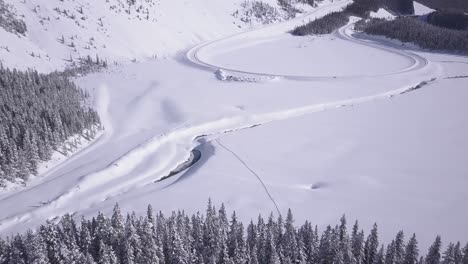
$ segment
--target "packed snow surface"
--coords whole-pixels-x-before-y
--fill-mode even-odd
[[[468,121],[466,115],[466,78],[446,79],[468,73],[468,61],[466,57],[409,50],[384,41],[354,35],[351,23],[330,36],[292,38],[285,33],[310,18],[343,8],[347,0],[324,4],[304,17],[211,41],[197,46],[180,55],[161,59],[110,67],[105,71],[88,75],[75,81],[92,94],[106,131],[97,140],[23,189],[0,194],[0,233],[8,234],[36,227],[47,219],[54,220],[68,212],[78,217],[94,215],[97,211],[110,212],[115,203],[119,203],[122,210],[144,212],[148,203],[165,212],[182,209],[188,212],[203,211],[209,196],[216,203],[224,203],[246,221],[262,214],[293,209],[298,221],[310,220],[321,227],[336,222],[344,212],[349,219],[359,219],[365,229],[378,222],[382,237],[386,242],[401,228],[407,233],[417,232],[421,246],[426,247],[438,233],[446,240],[456,241],[466,239],[468,214],[463,208],[468,197],[468,169],[463,165],[468,154]],[[201,159],[187,170],[162,181],[158,181],[192,158],[194,148],[201,152]]]

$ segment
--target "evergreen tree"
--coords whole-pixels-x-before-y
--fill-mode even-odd
[[[378,239],[377,223],[376,225],[375,223],[365,243],[364,250],[363,260],[363,264],[374,264],[376,257],[379,244]]]
[[[123,227],[123,236],[113,234],[122,227],[122,216],[117,205],[110,218],[100,213],[90,220],[82,218],[81,225],[77,227],[71,215],[64,215],[59,223],[48,222],[40,228],[38,233],[27,232],[24,236],[19,234],[5,240],[0,239],[0,264],[60,264],[98,264],[147,263],[234,264],[268,264],[272,263],[291,264],[357,264],[353,252],[352,243],[344,243],[351,240],[347,234],[345,217],[341,219],[340,223],[334,227],[328,226],[321,234],[319,243],[317,226],[314,230],[309,221],[296,228],[291,212],[284,223],[280,217],[276,221],[271,215],[266,223],[260,215],[256,225],[251,221],[245,232],[242,224],[234,212],[228,224],[224,218],[225,208],[217,212],[210,203],[207,212],[210,216],[206,218],[197,213],[190,217],[183,212],[174,212],[170,217],[166,217],[160,212],[155,217],[150,206],[145,217],[137,217],[134,213],[128,214]],[[378,251],[378,238],[377,227],[375,224],[364,244],[364,248],[359,256],[364,263],[379,264],[396,264],[399,257],[398,251],[403,252],[402,264],[440,264],[440,254],[441,242],[438,236],[425,257],[418,258],[418,245],[414,234],[405,246],[403,233],[399,232],[394,240],[387,247],[386,253],[382,245]],[[466,264],[468,246],[462,250],[460,243],[450,243],[444,253],[443,262],[449,264]],[[356,223],[351,236],[357,241],[361,241],[362,233]],[[285,247],[285,241],[293,241],[296,251],[291,255],[291,247]],[[211,245],[212,241],[206,238],[216,234],[216,245]],[[202,252],[196,248],[205,249],[208,245],[215,250]],[[211,251],[213,255],[203,255]],[[114,245],[120,252],[115,252]],[[247,240],[243,239],[247,232]]]
[[[353,227],[351,238],[351,251],[356,263],[358,264],[362,263],[363,249],[364,233],[361,231],[359,231],[359,226],[358,221],[356,221]]]
[[[173,264],[184,264],[189,263],[189,257],[183,245],[183,243],[178,231],[174,225],[172,225],[171,228],[171,246],[172,250],[170,256],[170,263]]]
[[[36,235],[32,233],[33,232],[29,230],[26,235],[25,242],[25,248],[24,246],[26,257],[27,263],[41,264],[45,264],[49,263],[48,256],[47,258],[47,253],[44,241],[41,235]]]
[[[395,245],[394,243],[395,249],[395,253],[394,258],[395,264],[403,264],[404,260],[405,252],[404,235],[403,231],[399,231],[395,239]]]
[[[291,209],[289,209],[287,215],[285,225],[285,231],[283,236],[281,245],[283,257],[289,259],[294,262],[298,259],[298,247],[297,243],[295,230],[294,225],[294,220],[293,215]]]
[[[385,264],[395,264],[395,241],[393,240],[387,247],[385,257]]]
[[[454,263],[457,264],[461,264],[463,260],[463,255],[460,241],[455,244],[454,251]]]
[[[413,234],[406,247],[404,261],[403,263],[406,264],[418,264],[419,254],[418,246],[417,243],[416,236],[417,235]]]
[[[462,264],[468,264],[468,243],[467,243],[464,248],[463,253],[463,255]]]
[[[115,264],[119,263],[115,254],[111,247],[108,245],[103,243],[102,239],[100,242],[99,249],[98,260],[98,264]],[[145,262],[148,263],[158,263],[156,262]]]
[[[375,262],[373,263],[378,264],[385,264],[384,246],[385,245],[382,245],[377,253],[375,258]]]
[[[437,236],[433,244],[430,246],[429,251],[427,255],[425,260],[426,264],[440,264],[441,252],[440,254],[441,246],[441,240],[440,236]]]
[[[442,262],[444,264],[455,264],[455,246],[453,243],[449,243],[449,244],[446,250],[443,255]]]

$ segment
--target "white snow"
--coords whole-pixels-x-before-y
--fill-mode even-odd
[[[375,18],[392,19],[396,17],[393,15],[385,9],[383,8],[379,8],[377,12],[372,12],[370,13],[370,17]],[[413,3],[417,4],[416,2]]]
[[[434,10],[422,4],[415,1],[414,2],[415,15],[425,15],[430,13],[436,10]]]
[[[64,68],[72,61],[77,62],[79,57],[85,57],[89,55],[94,59],[97,55],[102,59],[107,59],[111,64],[115,61],[122,62],[128,62],[132,60],[144,60],[152,58],[163,58],[175,54],[181,50],[186,49],[202,41],[236,32],[247,26],[230,14],[239,9],[241,0],[202,0],[180,1],[165,0],[157,1],[137,1],[137,6],[143,6],[143,11],[137,12],[135,8],[130,9],[130,15],[126,12],[128,8],[126,1],[117,0],[103,1],[84,0],[78,1],[66,1],[52,0],[48,1],[36,0],[21,1],[15,0],[4,0],[8,4],[14,6],[19,17],[26,22],[28,30],[26,36],[17,36],[0,28],[0,46],[8,47],[9,51],[0,50],[1,60],[5,65],[18,68],[27,68],[32,67],[46,72]],[[147,8],[150,13],[147,20],[145,12]]]
[[[74,213],[75,217],[95,215],[98,210],[108,214],[117,201],[123,210],[143,213],[148,203],[166,212],[183,208],[188,213],[204,210],[208,196],[216,203],[223,202],[245,220],[276,211],[275,205],[265,191],[263,183],[280,210],[294,209],[298,222],[308,219],[322,227],[335,222],[345,212],[349,219],[358,219],[367,228],[377,221],[383,240],[387,241],[401,228],[407,233],[416,232],[423,251],[438,233],[446,240],[456,241],[466,239],[468,214],[462,209],[467,198],[468,172],[463,160],[468,154],[468,130],[465,104],[467,79],[444,79],[468,72],[467,57],[444,54],[433,54],[374,39],[356,39],[350,24],[330,36],[293,38],[285,33],[296,25],[346,6],[347,0],[332,3],[324,3],[312,13],[287,22],[220,38],[238,30],[227,17],[219,22],[219,30],[211,30],[210,19],[186,21],[191,27],[179,43],[167,50],[179,50],[203,39],[216,39],[194,47],[187,52],[162,59],[112,66],[107,70],[80,78],[75,81],[95,96],[95,106],[106,130],[95,142],[56,168],[45,173],[32,185],[14,192],[0,194],[0,233],[9,234],[31,228],[65,213]],[[149,51],[148,43],[114,42],[116,54],[131,56]],[[202,153],[201,160],[185,172],[156,183],[188,159],[196,146]],[[224,12],[228,9],[224,4],[222,9],[207,15]],[[411,90],[426,81],[419,89]],[[155,45],[155,51],[164,46]]]

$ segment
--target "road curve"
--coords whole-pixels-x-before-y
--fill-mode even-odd
[[[404,57],[412,62],[410,66],[396,71],[380,74],[368,74],[339,76],[339,75],[328,76],[312,75],[279,75],[266,72],[246,71],[239,69],[225,67],[211,63],[204,59],[199,54],[201,50],[208,49],[212,45],[231,40],[242,35],[266,30],[279,24],[274,24],[243,32],[219,39],[201,44],[189,50],[186,54],[186,58],[192,63],[203,68],[213,71],[221,70],[233,76],[250,78],[261,77],[280,78],[294,80],[309,81],[339,79],[347,79],[370,78],[397,75],[416,71],[424,68],[429,65],[429,61],[425,58],[414,53],[402,50],[386,45],[379,44],[371,41],[354,37],[350,32],[351,28],[357,20],[356,20],[337,30],[334,34],[337,38],[357,44],[366,46],[370,48],[377,49],[400,56]],[[291,29],[299,22],[312,17],[317,12],[326,8],[343,6],[350,1],[344,1],[321,7],[305,15],[295,19],[281,23],[283,28],[287,28],[283,33]]]

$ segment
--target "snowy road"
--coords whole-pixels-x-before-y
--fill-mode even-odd
[[[423,69],[429,65],[429,61],[425,58],[419,55],[399,49],[396,47],[387,46],[370,41],[356,38],[352,35],[352,28],[357,19],[352,17],[352,22],[336,31],[334,35],[338,38],[349,42],[385,52],[404,58],[410,62],[409,66],[394,71],[377,74],[363,74],[340,76],[339,74],[327,75],[301,75],[277,74],[269,72],[247,71],[241,69],[226,67],[210,61],[210,57],[211,53],[216,54],[217,49],[225,47],[235,47],[241,41],[249,40],[253,41],[261,35],[261,42],[265,42],[265,38],[274,38],[279,35],[287,33],[292,28],[298,25],[303,24],[306,19],[314,19],[317,13],[323,12],[328,7],[324,7],[316,10],[305,16],[301,19],[297,19],[287,22],[288,28],[279,27],[278,29],[272,31],[272,26],[263,27],[244,33],[237,34],[199,45],[188,51],[186,56],[189,61],[208,70],[213,71],[221,70],[229,75],[241,79],[255,79],[256,76],[259,80],[266,79],[281,78],[293,80],[302,80],[309,81],[343,79],[377,78],[382,76],[399,75]],[[255,37],[245,38],[244,34],[255,34]],[[344,6],[350,2],[346,1],[341,3]]]

